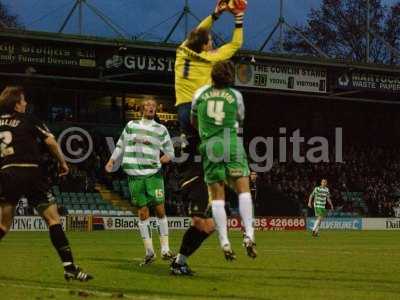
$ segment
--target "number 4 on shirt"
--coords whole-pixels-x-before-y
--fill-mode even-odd
[[[217,125],[221,125],[223,124],[223,120],[225,117],[225,113],[223,110],[224,105],[224,101],[208,101],[207,104],[207,113],[208,117],[216,119],[215,120],[215,124]]]

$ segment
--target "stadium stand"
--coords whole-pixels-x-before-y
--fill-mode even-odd
[[[264,214],[263,205],[271,199],[275,197],[288,199],[295,204],[297,214],[306,214],[309,193],[322,177],[328,177],[329,185],[336,209],[328,213],[330,217],[345,217],[360,216],[389,217],[394,216],[394,212],[400,200],[400,182],[397,178],[400,172],[400,159],[396,156],[395,148],[374,146],[370,145],[367,152],[363,146],[351,147],[344,152],[345,163],[298,164],[292,161],[285,163],[275,163],[270,171],[263,173],[259,173],[258,195],[256,201],[256,214]],[[112,175],[106,174],[103,169],[108,157],[109,152],[104,138],[111,133],[117,133],[118,129],[108,129],[97,128],[96,132],[89,131],[94,137],[95,144],[93,154],[84,163],[71,165],[71,173],[60,182],[56,175],[56,167],[49,157],[44,157],[44,167],[48,168],[53,175],[53,191],[59,204],[70,214],[132,215],[134,210],[129,201],[130,196],[126,178],[121,170]],[[177,168],[172,164],[165,169],[166,179],[166,209],[169,215],[176,215],[183,216],[187,215],[187,205],[180,196],[178,187],[179,175]],[[231,199],[230,206],[234,214],[237,208],[236,199]],[[33,210],[24,208],[25,214],[30,214]],[[113,134],[114,141],[119,134]]]
[[[328,178],[331,194],[336,207],[335,211],[330,212],[329,215],[335,217],[367,216],[382,217],[389,217],[394,216],[394,208],[400,199],[400,183],[398,177],[400,170],[399,158],[395,156],[394,149],[374,146],[370,146],[367,152],[364,147],[353,148],[348,152],[344,153],[346,163],[335,163],[305,164],[301,166],[293,162],[274,165],[271,171],[261,175],[263,184],[274,189],[292,199],[296,200],[302,210],[307,210],[307,203],[310,192],[323,176]]]
[[[245,138],[250,139],[254,136],[271,136],[276,138],[280,127],[284,126],[289,134],[299,128],[304,137],[321,136],[333,140],[331,129],[337,127],[343,128],[343,163],[309,163],[299,164],[291,160],[281,164],[275,161],[271,170],[259,174],[257,198],[255,204],[257,215],[298,215],[307,213],[307,200],[310,193],[321,177],[327,177],[336,211],[329,212],[330,216],[339,217],[359,216],[392,217],[400,199],[400,159],[397,154],[397,133],[389,130],[397,126],[392,115],[397,112],[381,108],[363,106],[361,111],[359,104],[336,104],[333,108],[327,104],[318,103],[308,107],[306,102],[295,104],[293,102],[270,99],[274,106],[259,106],[257,101],[248,101],[247,111],[248,115],[263,114],[266,123],[260,124],[249,121],[245,128]],[[64,128],[79,127],[87,130],[94,142],[93,152],[84,162],[71,165],[71,173],[61,181],[56,176],[57,167],[48,157],[44,157],[44,166],[53,176],[54,191],[60,204],[70,213],[107,214],[131,214],[133,210],[129,203],[130,197],[125,175],[121,170],[111,175],[103,171],[110,154],[106,137],[111,137],[115,143],[122,129],[122,120],[117,124],[105,124],[72,122],[70,117],[66,118],[59,117],[57,122],[48,124],[57,136]],[[181,199],[178,186],[179,173],[173,164],[165,168],[166,188],[166,208],[168,215],[187,215],[187,203]],[[175,121],[165,121],[173,137],[179,133]],[[237,210],[236,197],[231,197],[230,205],[233,215]],[[133,114],[138,113],[138,106],[131,109]],[[32,213],[30,209],[20,209],[26,213]],[[88,147],[83,142],[80,147]],[[292,153],[288,152],[288,158],[292,157]],[[305,117],[299,119],[299,114]],[[334,155],[331,151],[330,158]]]

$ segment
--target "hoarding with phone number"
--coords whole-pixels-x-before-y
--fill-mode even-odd
[[[301,217],[256,217],[254,220],[254,225],[257,230],[274,230],[278,231],[282,230],[289,231],[293,231],[306,230],[306,219]],[[228,223],[230,229],[241,229],[242,227],[241,221],[239,217],[229,219],[229,225]]]

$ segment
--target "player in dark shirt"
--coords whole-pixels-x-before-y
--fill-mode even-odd
[[[27,103],[25,99],[23,87],[6,87],[0,95],[0,205],[1,209],[0,240],[5,236],[11,226],[15,208],[19,200],[23,195],[27,197],[31,205],[35,206],[49,227],[50,238],[53,245],[60,257],[64,267],[64,276],[66,280],[88,281],[92,276],[84,272],[74,264],[71,249],[61,224],[54,197],[50,190],[47,178],[39,166],[43,154],[39,145],[40,141],[45,144],[51,154],[59,162],[59,176],[64,176],[68,174],[69,168],[54,137],[46,126],[39,120],[25,114]]]

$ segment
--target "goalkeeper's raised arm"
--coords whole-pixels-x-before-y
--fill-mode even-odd
[[[186,40],[178,47],[176,56],[175,71],[175,79],[176,101],[177,106],[187,103],[191,103],[195,91],[206,84],[211,84],[211,70],[214,63],[221,61],[230,59],[241,47],[243,43],[243,22],[245,7],[241,8],[230,9],[224,0],[219,0],[213,13],[207,17],[191,32]],[[228,9],[235,16],[235,26],[232,38],[230,42],[218,48],[213,48],[211,32],[210,31],[214,21],[216,21],[222,13]]]

